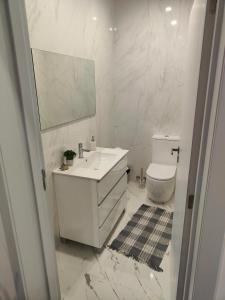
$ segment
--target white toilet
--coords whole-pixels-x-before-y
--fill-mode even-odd
[[[172,149],[175,149],[179,147],[179,136],[172,136],[154,135],[152,138],[152,162],[149,166],[146,173],[146,183],[148,198],[154,202],[159,203],[165,203],[170,200],[173,195],[175,190],[176,176],[177,153],[171,154]]]

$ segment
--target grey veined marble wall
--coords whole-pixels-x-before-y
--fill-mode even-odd
[[[63,151],[67,148],[75,148],[78,142],[86,142],[93,134],[97,136],[98,145],[104,146],[121,147],[130,149],[129,162],[133,170],[132,174],[133,180],[143,166],[145,170],[151,160],[151,138],[154,133],[163,134],[180,134],[182,98],[184,82],[184,66],[189,14],[193,0],[47,0],[26,0],[26,4],[31,47],[38,49],[95,60],[96,75],[96,102],[97,108],[96,117],[91,118],[77,122],[42,133],[42,139],[47,175],[49,206],[55,226],[55,234],[58,235],[57,209],[54,199],[54,193],[52,179],[52,170],[60,165]],[[165,12],[166,7],[171,7],[172,11]]]
[[[112,78],[113,54],[113,32],[109,30],[113,24],[114,0],[26,0],[26,6],[31,47],[42,50],[93,60],[95,61],[96,101],[97,108],[96,117],[90,118],[62,126],[42,133],[42,139],[45,162],[47,174],[47,190],[51,216],[55,225],[55,235],[58,236],[58,221],[56,204],[54,198],[54,193],[52,177],[52,171],[61,164],[63,151],[67,148],[76,148],[79,141],[85,143],[90,140],[92,135],[97,136],[97,142],[102,145],[109,146],[110,142],[109,127],[108,117],[111,108],[110,104],[113,98],[113,82]]]
[[[112,106],[112,145],[130,149],[129,162],[133,170],[132,174],[134,179],[136,174],[140,174],[140,167],[146,169],[151,160],[151,138],[153,134],[166,134],[179,135],[182,115],[182,108],[184,80],[184,66],[189,16],[193,0],[115,0],[115,26],[117,30],[115,34],[114,47],[114,100]]]

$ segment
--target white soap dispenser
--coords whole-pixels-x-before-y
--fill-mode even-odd
[[[96,143],[95,138],[93,135],[90,142],[90,151],[96,151]]]

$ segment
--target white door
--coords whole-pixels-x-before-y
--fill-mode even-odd
[[[25,299],[25,289],[24,278],[22,275],[22,268],[20,265],[20,259],[18,251],[17,252],[18,247],[15,240],[16,236],[15,232],[13,229],[13,218],[12,213],[10,207],[10,196],[7,185],[7,180],[4,169],[5,165],[3,158],[2,152],[0,147],[0,271],[0,300],[19,299]]]
[[[221,32],[218,37],[218,43],[220,44],[217,63],[215,63],[216,75],[212,99],[213,99],[211,111],[210,124],[207,143],[207,149],[203,177],[203,181],[201,193],[199,214],[197,228],[191,279],[189,299],[197,300],[201,299],[208,300],[225,300],[224,278],[225,274],[225,220],[224,216],[225,208],[225,203],[224,199],[225,189],[224,181],[225,175],[225,141],[224,137],[225,119],[225,4],[222,0],[219,10],[221,17]]]
[[[9,299],[16,299],[16,291],[14,281],[13,272],[11,267],[11,263],[8,251],[8,247],[7,245],[5,233],[1,216],[0,214],[0,268],[1,272],[0,277],[0,299],[6,300]]]
[[[172,271],[171,300],[176,300],[176,295],[178,280],[181,257],[181,250],[183,233],[183,229],[186,205],[188,183],[189,177],[191,152],[192,148],[192,144],[194,123],[197,97],[200,68],[205,20],[206,8],[206,1],[200,0],[196,0],[193,5],[190,18],[188,48],[187,54],[185,87],[183,115],[183,124],[180,147],[181,150],[180,155],[180,160],[177,169],[177,178],[175,198],[175,210],[174,214],[172,238],[171,249],[171,265]]]
[[[33,77],[25,72],[23,77],[18,74],[18,68],[20,62],[26,68],[26,61],[23,61],[23,55],[20,55],[19,63],[15,54],[19,52],[15,49],[18,45],[12,44],[13,37],[11,33],[12,26],[9,21],[14,21],[18,30],[21,28],[20,20],[16,19],[17,14],[21,17],[22,10],[17,8],[13,9],[16,4],[22,6],[22,1],[0,0],[0,245],[0,257],[5,257],[5,261],[0,260],[0,284],[4,285],[4,290],[0,285],[0,299],[7,300],[17,299],[46,300],[50,299],[50,293],[54,300],[59,299],[59,291],[56,285],[53,291],[51,291],[50,282],[57,279],[56,269],[48,279],[47,272],[46,254],[43,250],[43,237],[40,228],[40,212],[37,211],[37,192],[35,189],[35,177],[32,171],[31,158],[32,152],[28,148],[28,137],[25,125],[26,116],[29,120],[29,129],[34,128],[34,121],[31,114],[24,115],[23,102],[26,98],[27,103],[26,110],[31,106],[32,96],[24,95],[21,83],[23,79],[29,92],[29,80]],[[28,48],[23,39],[23,35],[18,32],[17,37],[20,43],[21,53],[25,55],[25,53]],[[48,230],[49,221],[46,214],[45,230]],[[54,257],[54,250],[49,254],[50,262]],[[42,183],[40,169],[38,181]],[[45,203],[45,198],[41,197],[40,202]],[[53,244],[51,237],[48,242]],[[37,148],[34,142],[33,148]],[[32,140],[36,141],[34,135]],[[39,159],[36,154],[36,161]]]

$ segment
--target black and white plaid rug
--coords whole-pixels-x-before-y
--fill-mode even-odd
[[[116,250],[121,253],[128,257],[131,257],[140,262],[145,263],[154,270],[159,271],[163,271],[160,267],[162,260],[171,239],[173,213],[160,208],[142,205],[138,210],[133,216],[126,226],[112,243],[109,247],[114,250]]]

